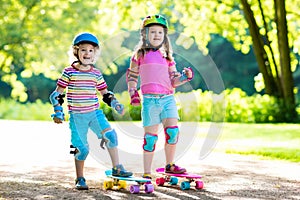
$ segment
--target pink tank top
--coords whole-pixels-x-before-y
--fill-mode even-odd
[[[175,62],[172,62],[163,57],[162,53],[158,50],[156,51],[152,51],[152,50],[145,54],[144,57],[141,57],[137,60],[132,57],[132,62],[135,62],[139,67],[139,72],[141,84],[141,90],[142,94],[172,94],[174,93],[174,89],[171,84],[169,67],[175,65]]]

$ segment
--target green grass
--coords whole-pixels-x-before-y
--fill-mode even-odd
[[[277,159],[286,160],[294,162],[300,162],[300,124],[250,124],[228,123],[224,123],[222,132],[221,139],[218,144],[217,149],[219,151],[224,151],[227,153],[231,153],[247,155],[254,155],[261,156],[268,159]]]

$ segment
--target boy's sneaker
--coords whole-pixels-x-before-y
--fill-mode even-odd
[[[133,173],[125,170],[125,169],[122,164],[117,165],[116,167],[112,168],[112,174],[113,176],[128,177],[133,175]]]
[[[151,181],[152,177],[151,174],[147,173],[144,173],[142,177],[148,179],[150,179]]]
[[[166,165],[165,170],[166,173],[181,174],[186,172],[186,169],[184,168],[182,168],[178,166],[173,163]]]
[[[81,190],[88,190],[88,185],[87,187],[86,181],[84,177],[80,177],[75,180],[76,187],[75,185],[76,189]]]

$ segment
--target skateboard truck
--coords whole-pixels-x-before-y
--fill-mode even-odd
[[[78,154],[78,149],[72,145],[70,145],[70,149],[71,148],[70,154],[74,154],[74,156],[77,152]]]

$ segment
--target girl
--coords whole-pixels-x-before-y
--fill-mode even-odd
[[[119,162],[118,151],[117,147],[118,143],[117,135],[114,129],[112,129],[102,110],[99,110],[99,104],[97,94],[97,89],[103,97],[103,101],[116,110],[119,114],[123,114],[123,105],[118,103],[112,92],[107,91],[107,85],[101,73],[94,65],[100,53],[99,43],[97,38],[93,35],[89,33],[81,33],[74,38],[72,48],[76,61],[64,69],[62,75],[57,82],[57,87],[54,92],[50,95],[50,100],[54,108],[55,113],[52,116],[55,123],[61,123],[64,119],[64,115],[62,107],[64,97],[63,92],[67,87],[67,95],[68,109],[70,116],[69,126],[71,131],[71,139],[72,147],[76,148],[74,152],[75,157],[76,179],[75,183],[78,190],[87,190],[88,188],[83,174],[84,162],[89,153],[89,146],[87,140],[87,134],[89,128],[96,134],[98,138],[104,140],[111,158],[113,167],[112,171],[114,176],[132,176],[131,172],[125,170],[123,166]]]
[[[136,47],[133,55],[131,61],[126,77],[132,105],[136,106],[140,105],[140,98],[137,90],[138,76],[141,82],[140,86],[143,97],[142,108],[142,119],[144,130],[144,142],[143,147],[144,157],[144,177],[151,179],[151,167],[158,135],[159,124],[163,124],[165,136],[165,149],[166,161],[165,172],[174,173],[183,173],[187,170],[174,164],[174,157],[179,135],[179,130],[177,125],[178,121],[178,112],[174,96],[175,88],[189,81],[193,78],[193,71],[189,68],[184,68],[182,73],[177,72],[172,54],[172,49],[168,35],[168,24],[166,19],[160,15],[147,16],[142,22],[140,42]]]

